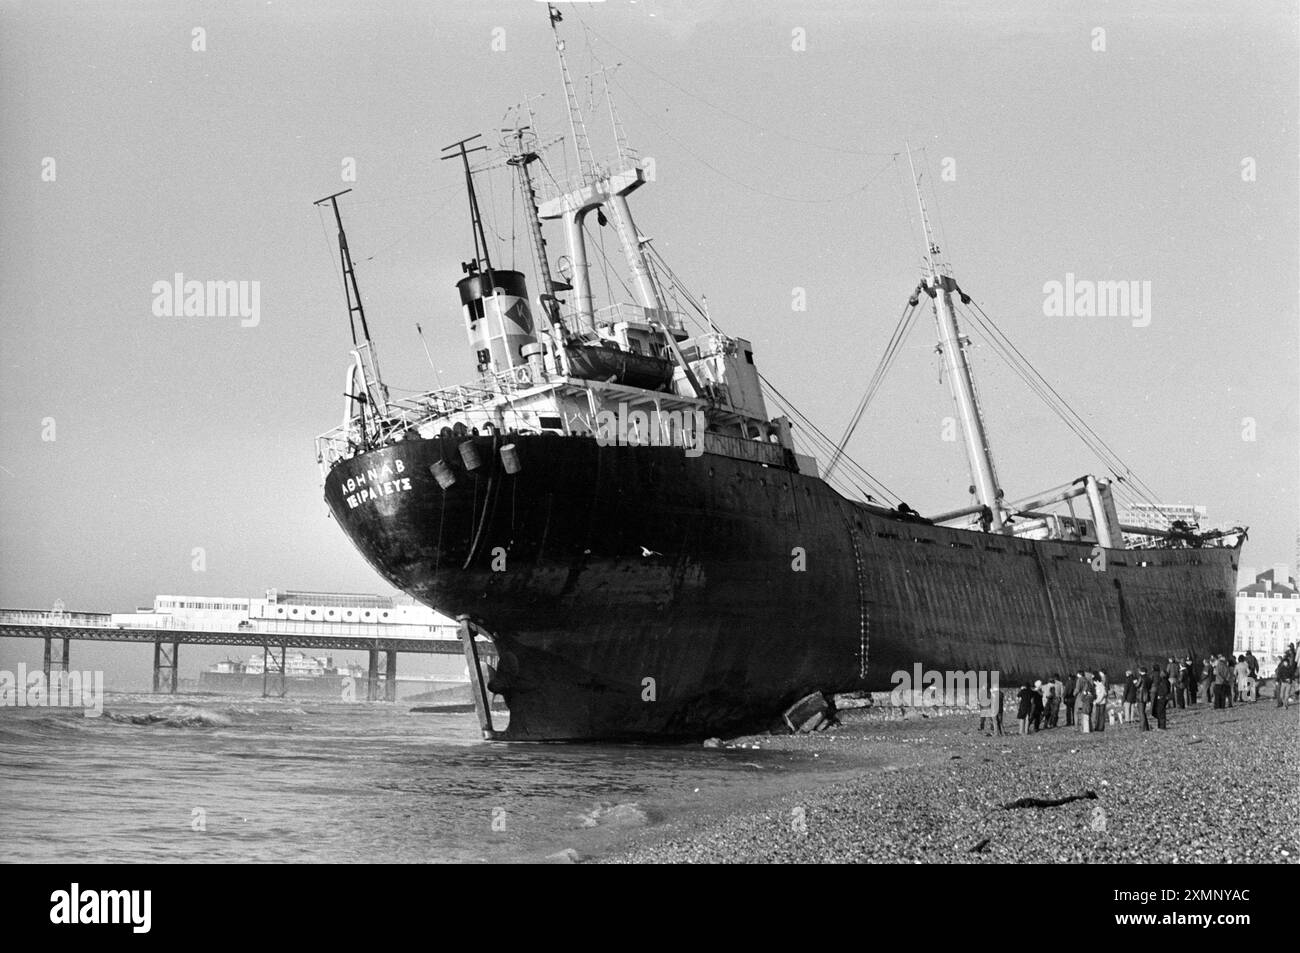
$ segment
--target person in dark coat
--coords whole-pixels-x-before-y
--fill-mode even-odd
[[[1036,733],[1040,730],[1044,709],[1044,702],[1043,697],[1044,687],[1042,681],[1040,680],[1035,682],[1034,687],[1034,696],[1032,700],[1031,723],[1032,731]]]
[[[1078,672],[1071,676],[1068,672],[1064,682],[1063,702],[1067,727],[1074,726],[1074,711],[1076,687],[1078,678]]]
[[[1138,697],[1142,723],[1141,730],[1146,731],[1150,730],[1147,714],[1147,706],[1151,699],[1153,683],[1150,673],[1146,667],[1140,667],[1138,680]]]
[[[1230,706],[1230,688],[1229,684],[1230,674],[1226,661],[1221,654],[1214,660],[1213,677],[1214,709],[1223,709]]]
[[[1033,714],[1034,700],[1038,697],[1038,693],[1032,685],[1026,684],[1020,690],[1018,694],[1018,705],[1017,714],[1020,724],[1020,734],[1026,736],[1029,732],[1030,720]]]
[[[1185,667],[1183,671],[1185,682],[1185,692],[1188,707],[1193,707],[1197,704],[1198,686],[1198,667],[1192,656],[1188,655],[1185,660]]]
[[[1287,652],[1276,667],[1274,675],[1276,687],[1274,691],[1275,707],[1289,708],[1292,681],[1296,678],[1297,671],[1295,658]]]
[[[1135,722],[1138,696],[1139,680],[1131,670],[1126,670],[1124,678],[1122,702],[1123,702],[1123,720],[1130,723]]]
[[[1154,681],[1153,690],[1154,699],[1153,708],[1153,713],[1157,720],[1158,727],[1163,730],[1167,728],[1166,719],[1171,690],[1170,683],[1166,677],[1159,677]]]

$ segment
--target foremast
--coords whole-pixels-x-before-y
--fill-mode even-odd
[[[992,531],[1001,531],[1006,521],[989,441],[981,413],[965,348],[951,299],[953,291],[961,293],[947,266],[938,258],[940,251],[934,237],[909,146],[908,156],[920,212],[926,248],[926,261],[929,283],[922,282],[922,288],[933,300],[939,339],[938,350],[943,358],[963,433],[975,496],[984,511],[983,519]]]
[[[360,418],[361,424],[359,437],[364,445],[370,439],[365,426],[365,412],[369,406],[372,421],[377,421],[389,412],[389,395],[380,375],[374,343],[371,338],[337,199],[352,190],[347,189],[321,199],[314,203],[317,207],[329,202],[336,220],[339,250],[353,349],[353,364],[349,369],[345,388],[346,402],[344,417],[344,428],[355,417]]]

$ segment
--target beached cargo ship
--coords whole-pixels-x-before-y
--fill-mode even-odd
[[[1022,499],[1008,499],[996,475],[957,312],[986,316],[957,283],[932,236],[919,178],[913,172],[925,235],[925,267],[903,317],[932,310],[970,464],[972,503],[927,519],[902,503],[846,496],[827,481],[831,471],[856,464],[761,378],[750,341],[724,333],[634,224],[627,197],[648,182],[647,167],[615,126],[616,157],[594,161],[561,44],[557,44],[580,176],[547,192],[532,176],[546,147],[521,123],[505,160],[535,212],[531,224],[540,294],[531,299],[523,273],[494,267],[477,200],[467,140],[453,146],[464,167],[475,247],[458,287],[460,309],[480,375],[473,382],[395,401],[382,382],[335,195],[328,198],[336,218],[354,345],[342,424],[316,441],[326,501],[340,527],[383,578],[429,606],[489,635],[500,653],[486,688],[503,696],[511,712],[504,738],[533,740],[694,738],[767,726],[808,693],[890,689],[892,672],[926,669],[998,671],[1004,681],[1087,668],[1120,671],[1141,662],[1232,648],[1234,582],[1244,531],[1201,533],[1191,525],[1128,526],[1117,518],[1115,493],[1141,484],[1110,461],[1113,480],[1087,475]],[[584,225],[592,212],[619,237],[634,300],[596,308]],[[567,249],[557,280],[542,231],[546,221],[562,223]],[[1129,549],[1125,535],[1156,543]],[[787,411],[773,416],[769,397]]]

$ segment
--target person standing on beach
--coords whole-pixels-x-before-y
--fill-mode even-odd
[[[1203,659],[1200,680],[1201,685],[1204,692],[1206,704],[1213,704],[1213,698],[1214,666],[1213,659],[1208,656]]]
[[[1064,688],[1064,684],[1060,675],[1055,673],[1052,675],[1053,695],[1053,702],[1049,714],[1049,727],[1054,728],[1058,727],[1059,721],[1059,714],[1063,696]]]
[[[1293,656],[1285,653],[1275,669],[1275,706],[1285,708],[1289,707],[1292,684],[1296,674],[1296,664]]]
[[[1171,689],[1169,681],[1165,678],[1158,678],[1155,682],[1153,689],[1154,696],[1153,713],[1157,720],[1157,727],[1162,730],[1167,729],[1166,718]]]
[[[1104,731],[1106,724],[1106,714],[1109,688],[1104,672],[1099,670],[1096,675],[1093,686],[1094,696],[1092,714],[1092,731]]]
[[[1044,707],[1044,688],[1042,680],[1035,680],[1033,687],[1034,691],[1034,696],[1032,700],[1031,723],[1032,731],[1036,733],[1040,730]]]
[[[1152,678],[1146,667],[1142,667],[1139,672],[1138,683],[1138,696],[1142,719],[1141,731],[1150,731],[1147,713],[1147,705],[1151,698],[1152,684]]]
[[[1250,700],[1253,702],[1258,700],[1259,668],[1259,664],[1258,659],[1254,656],[1252,651],[1248,649],[1246,652],[1246,659],[1249,670],[1249,677],[1251,681],[1251,696]]]
[[[1173,685],[1174,685],[1174,701],[1177,708],[1182,709],[1186,707],[1186,662],[1179,662]]]
[[[985,700],[981,701],[980,712],[979,732],[984,733],[986,720],[992,735],[1002,735],[1002,695],[1000,689],[996,687],[991,687]]]
[[[1085,671],[1080,673],[1079,684],[1076,701],[1077,711],[1077,722],[1081,731],[1088,734],[1091,730],[1092,709],[1094,700],[1093,691],[1093,682],[1090,673]]]
[[[1055,676],[1049,676],[1043,683],[1044,709],[1043,716],[1043,728],[1048,729],[1055,727],[1055,717],[1060,701]]]
[[[1078,726],[1080,718],[1092,718],[1092,673],[1083,671],[1081,667],[1074,677],[1074,723]],[[1087,731],[1087,725],[1083,725],[1080,731]]]
[[[1234,668],[1234,679],[1235,701],[1242,703],[1248,700],[1249,665],[1244,654],[1239,656]]]
[[[1126,670],[1124,679],[1122,700],[1123,704],[1123,721],[1130,723],[1135,721],[1138,696],[1139,681],[1131,670]]]
[[[1193,656],[1189,654],[1184,661],[1184,668],[1185,688],[1188,707],[1193,707],[1197,704],[1198,682],[1198,667],[1194,661]]]
[[[1019,701],[1017,714],[1020,724],[1020,732],[1021,736],[1029,734],[1029,728],[1034,706],[1034,699],[1038,697],[1038,693],[1032,685],[1026,684],[1020,690],[1018,694]]]
[[[1229,680],[1229,672],[1227,664],[1223,656],[1219,655],[1215,659],[1213,671],[1213,688],[1214,708],[1220,710],[1226,708],[1230,699]]]

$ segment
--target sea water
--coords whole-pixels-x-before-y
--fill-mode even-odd
[[[817,774],[848,772],[849,767],[825,756],[747,748],[703,748],[699,744],[667,746],[484,743],[474,714],[420,713],[403,704],[330,702],[221,696],[166,696],[107,694],[102,716],[86,718],[80,709],[0,707],[0,858],[7,862],[479,862],[534,861],[570,848],[584,859],[606,855],[661,826],[702,814],[720,815],[763,796],[797,789]]]

